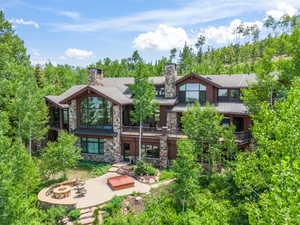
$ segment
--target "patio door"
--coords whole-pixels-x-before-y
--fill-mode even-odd
[[[122,150],[123,160],[127,162],[131,161],[130,160],[130,144],[126,143],[123,143],[122,146]]]

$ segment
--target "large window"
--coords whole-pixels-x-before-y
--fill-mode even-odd
[[[50,120],[51,126],[53,126],[59,128],[60,126],[60,109],[58,108],[52,108],[52,109],[51,113],[52,111],[51,122]]]
[[[63,112],[63,128],[65,129],[69,129],[69,109],[64,109]]]
[[[159,146],[155,145],[146,144],[142,145],[142,153],[143,151],[145,155],[143,156],[146,158],[159,158],[160,156],[160,150]]]
[[[83,153],[96,154],[104,154],[104,139],[94,138],[90,138],[82,137],[81,139],[81,143],[82,151]]]
[[[199,83],[188,83],[181,86],[180,85],[179,92],[179,98],[180,102],[189,103],[194,103],[197,101],[201,103],[199,104],[205,104],[206,102],[206,86],[203,85]]]
[[[240,93],[239,89],[218,89],[218,101],[225,102],[231,101],[235,102],[239,102],[240,100]]]
[[[112,129],[112,106],[111,102],[105,100],[99,97],[88,97],[80,102],[80,127],[83,128],[89,128],[108,129]]]
[[[158,97],[164,97],[165,93],[165,88],[163,87],[159,87],[155,89],[156,95]]]

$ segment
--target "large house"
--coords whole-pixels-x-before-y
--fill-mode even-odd
[[[57,96],[46,96],[46,100],[49,107],[50,125],[49,140],[55,140],[59,129],[67,130],[79,137],[83,157],[88,160],[110,162],[116,162],[126,160],[135,160],[138,156],[138,140],[139,136],[138,125],[131,121],[130,112],[133,108],[133,100],[128,86],[134,83],[134,79],[122,77],[118,78],[104,78],[101,69],[89,68],[89,85],[77,85]],[[159,109],[150,121],[145,122],[142,141],[143,158],[148,161],[158,166],[165,167],[176,157],[176,141],[184,136],[181,130],[180,118],[187,109],[188,104],[198,101],[202,104],[209,103],[215,105],[216,109],[224,115],[223,125],[234,124],[236,128],[236,141],[241,148],[247,146],[250,141],[249,129],[251,122],[245,106],[240,99],[241,88],[247,88],[249,84],[256,82],[256,74],[212,75],[198,75],[193,73],[178,77],[175,64],[167,64],[165,71],[165,76],[149,78],[155,87],[156,95],[156,101],[159,105]]]

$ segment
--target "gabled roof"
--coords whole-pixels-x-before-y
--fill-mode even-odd
[[[61,108],[66,108],[69,106],[65,103],[71,99],[77,96],[87,90],[91,90],[115,103],[124,105],[128,104],[132,104],[132,100],[129,92],[128,91],[128,85],[133,84],[135,79],[131,77],[116,77],[114,78],[104,78],[100,81],[102,85],[97,86],[83,85],[77,85],[72,87],[60,95],[56,96],[46,96],[46,99]],[[218,88],[241,88],[248,87],[249,84],[256,82],[256,74],[237,74],[209,75],[200,75],[193,73],[183,76],[176,76],[176,83],[179,83],[184,80],[191,78],[195,78],[206,82]],[[161,97],[157,97],[156,100],[160,105],[172,105],[176,104],[176,98],[172,99],[168,99]],[[165,76],[158,76],[156,77],[150,77],[149,80],[155,85],[163,85],[165,82]]]
[[[245,88],[249,86],[251,84],[256,82],[256,74],[223,74],[221,75],[202,75],[203,78],[219,85],[220,87],[225,88]]]
[[[191,73],[185,76],[181,77],[178,79],[176,81],[177,84],[183,81],[190,79],[197,79],[201,81],[203,81],[210,84],[210,85],[220,88],[222,87],[217,83],[215,83],[215,82],[211,80],[213,79],[208,79],[207,77],[195,74],[196,73]]]

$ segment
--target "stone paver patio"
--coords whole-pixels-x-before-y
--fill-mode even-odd
[[[109,172],[102,176],[96,178],[90,179],[85,182],[85,187],[87,191],[86,195],[84,197],[78,198],[76,199],[77,203],[77,208],[85,208],[94,206],[102,204],[110,200],[115,196],[119,196],[126,195],[130,194],[134,192],[144,193],[148,193],[150,191],[151,187],[150,185],[144,184],[135,180],[135,186],[131,188],[115,191],[111,190],[111,189],[107,184],[107,179],[114,176],[118,176],[120,174]]]

